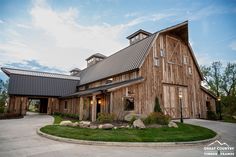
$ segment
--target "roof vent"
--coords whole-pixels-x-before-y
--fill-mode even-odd
[[[104,55],[99,53],[97,53],[90,56],[90,57],[86,59],[87,63],[87,67],[88,67],[97,63],[106,58],[108,58]]]
[[[151,35],[152,33],[145,31],[141,29],[137,31],[127,37],[127,39],[131,40],[130,41],[130,45],[131,45],[147,37]]]
[[[71,70],[70,73],[71,76],[75,76],[79,74],[81,71],[79,68],[75,68]]]

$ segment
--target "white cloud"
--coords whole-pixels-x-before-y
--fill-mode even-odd
[[[228,46],[234,51],[236,51],[236,41],[235,41],[231,42],[232,43]]]
[[[123,34],[128,28],[146,21],[157,21],[169,16],[173,16],[170,14],[157,14],[136,18],[125,24],[111,25],[106,23],[99,25],[94,25],[86,26],[81,23],[79,19],[79,11],[75,8],[69,8],[64,11],[55,11],[44,1],[32,1],[35,3],[29,13],[31,16],[32,20],[26,24],[18,23],[15,28],[9,28],[7,42],[3,43],[0,43],[0,63],[3,64],[9,63],[9,61],[19,62],[25,60],[37,60],[39,64],[40,64],[52,67],[57,67],[64,70],[69,70],[75,67],[84,68],[86,64],[85,60],[88,56],[98,52],[107,55],[111,54],[126,46],[128,42],[120,39],[123,38]]]

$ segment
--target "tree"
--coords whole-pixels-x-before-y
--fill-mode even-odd
[[[6,101],[8,97],[7,92],[8,85],[8,81],[4,82],[4,81],[0,79],[0,113],[3,113],[4,111]]]
[[[222,66],[221,62],[217,61],[219,62],[213,62],[210,67],[205,66],[201,66],[201,70],[203,74],[205,81],[210,88],[211,91],[217,95],[217,97],[219,97],[221,92],[222,82],[222,77],[221,70]]]
[[[228,63],[223,73],[222,82],[221,87],[224,92],[225,92],[226,96],[232,96],[236,94],[236,63]]]
[[[155,97],[155,101],[154,112],[162,112],[160,106],[159,100],[158,97]]]

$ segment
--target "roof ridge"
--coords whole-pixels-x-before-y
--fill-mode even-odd
[[[15,68],[1,67],[1,69],[5,69],[16,70],[30,72],[42,73],[51,74],[64,76],[75,77],[79,77],[77,76],[73,76],[65,74],[63,74],[52,72],[46,72],[33,70],[29,70],[23,69]]]

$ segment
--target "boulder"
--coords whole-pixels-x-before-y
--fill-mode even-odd
[[[119,128],[115,127],[112,129],[116,129],[115,130]]]
[[[80,123],[76,122],[71,125],[74,127],[79,126],[79,124]]]
[[[88,128],[93,129],[97,129],[99,127],[95,125],[90,125],[90,127]]]
[[[168,127],[171,127],[178,128],[178,126],[175,122],[171,121],[170,121],[168,125]]]
[[[236,116],[232,116],[233,119],[236,119]]]
[[[124,118],[124,120],[129,122],[129,120],[130,122],[132,118],[135,117],[135,119],[145,119],[147,116],[140,114],[131,113],[127,114]]]
[[[143,129],[146,128],[146,127],[141,119],[138,119],[134,121],[133,124],[134,127],[137,128]]]
[[[80,123],[79,121],[79,126],[82,128],[89,128],[91,124],[91,122],[89,121],[81,121]]]
[[[69,121],[61,121],[59,125],[64,126],[73,126],[73,123],[72,122],[68,120]]]
[[[107,123],[105,124],[98,125],[100,126],[97,128],[101,129],[105,129],[106,130],[111,129],[115,126],[109,123]]]

